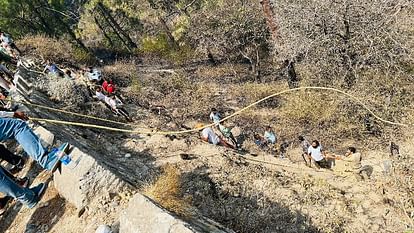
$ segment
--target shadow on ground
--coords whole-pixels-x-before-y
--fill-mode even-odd
[[[209,175],[208,167],[200,167],[191,172],[183,174],[183,190],[186,190],[185,195],[191,195],[192,204],[200,211],[203,216],[210,218],[237,232],[245,233],[262,232],[260,233],[271,232],[289,232],[293,233],[300,232],[321,232],[312,223],[311,219],[306,215],[296,210],[288,209],[290,208],[276,201],[278,200],[269,200],[264,194],[259,191],[252,191],[239,190],[235,193],[230,192],[228,188],[224,189],[220,183],[212,180]],[[234,189],[243,188],[234,183]]]
[[[1,216],[0,232],[6,232],[10,227],[22,209],[22,208],[26,208],[28,207],[24,207],[21,203],[16,200],[12,200],[12,205],[11,203],[2,217]],[[37,166],[33,161],[28,169],[28,171],[26,177],[28,177],[30,182],[29,183],[29,187],[33,187],[32,183],[34,179],[38,176],[41,171],[41,167]]]
[[[59,220],[63,215],[65,211],[65,206],[66,204],[64,198],[57,196],[52,199],[48,201],[48,205],[44,207],[39,206],[32,215],[26,226],[25,233],[48,232]]]

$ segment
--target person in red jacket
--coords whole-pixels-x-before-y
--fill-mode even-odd
[[[102,89],[108,94],[113,94],[115,91],[115,86],[112,80],[113,79],[108,79],[104,81],[102,85]]]

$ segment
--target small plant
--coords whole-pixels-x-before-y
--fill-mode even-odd
[[[44,87],[37,87],[46,90],[51,99],[61,102],[65,102],[66,105],[72,106],[76,106],[78,107],[84,103],[88,100],[88,94],[86,87],[81,85],[77,85],[74,81],[66,78],[59,77],[52,75],[47,75],[46,78],[47,82],[43,82]]]
[[[75,48],[73,52],[73,56],[75,61],[82,64],[93,64],[95,63],[95,59],[92,54],[84,50],[79,48]]]
[[[148,54],[153,54],[160,57],[164,58],[176,64],[182,64],[186,61],[193,57],[194,52],[192,48],[188,45],[181,43],[179,45],[173,44],[168,39],[167,35],[163,34],[160,34],[156,36],[148,36],[143,38],[141,44],[141,52]]]
[[[139,82],[138,78],[133,78],[132,81],[131,86],[131,90],[135,93],[133,94],[138,94],[140,93],[142,89],[142,85],[140,81]]]

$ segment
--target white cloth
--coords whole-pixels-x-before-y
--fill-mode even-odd
[[[110,106],[111,106],[111,108],[115,110],[116,108],[117,110],[117,104],[116,100],[109,97],[104,96],[107,98],[105,98],[105,102]]]
[[[323,155],[322,154],[322,150],[321,146],[320,146],[316,148],[315,148],[311,146],[308,149],[308,155],[309,153],[311,157],[316,161],[320,161],[324,159]]]
[[[203,129],[201,133],[201,134],[203,138],[207,138],[209,143],[216,145],[219,144],[220,140],[220,139],[214,132],[210,127]]]
[[[95,94],[95,96],[98,100],[103,101],[107,104],[113,109],[115,110],[116,109],[120,106],[124,105],[123,104],[120,100],[115,97],[114,99],[103,94],[102,92],[96,91]]]
[[[4,43],[8,45],[14,42],[13,41],[9,36],[7,36],[4,32],[3,35],[0,36],[0,40]]]
[[[86,73],[89,80],[92,81],[94,80],[99,81],[103,78],[102,77],[101,72],[97,69],[95,68],[91,71],[93,72],[88,72]]]
[[[0,111],[0,118],[12,118],[14,116],[14,112],[12,112]]]
[[[101,92],[97,91],[95,93],[96,98],[101,101],[105,101],[106,96]]]

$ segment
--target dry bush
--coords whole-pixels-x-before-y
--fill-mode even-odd
[[[43,91],[47,92],[51,99],[61,102],[65,103],[66,106],[79,107],[89,100],[88,90],[87,90],[86,86],[78,84],[72,80],[65,78],[57,77],[52,75],[48,75],[40,82],[39,82],[37,87]]]
[[[281,107],[279,111],[283,118],[289,119],[293,122],[297,122],[301,124],[310,124],[319,125],[325,122],[330,120],[337,111],[339,103],[337,99],[330,96],[326,94],[314,92],[301,91],[300,93],[295,93],[290,95],[285,98],[285,104]]]
[[[153,184],[151,184],[144,188],[144,194],[151,198],[166,209],[182,216],[189,216],[189,201],[182,197],[181,182],[181,174],[178,169],[171,165],[166,165],[163,172]]]
[[[278,1],[278,4],[273,4],[274,20],[277,24],[277,39],[275,46],[277,53],[277,59],[283,60],[292,58],[304,63],[314,82],[321,85],[335,81],[342,81],[345,86],[352,87],[365,72],[374,69],[378,69],[385,73],[396,76],[400,76],[400,72],[407,64],[412,63],[412,56],[413,52],[412,45],[412,29],[406,26],[413,23],[412,13],[414,9],[412,2],[405,0],[386,1],[376,0],[358,2],[354,1],[342,1],[321,0],[317,1],[297,1],[295,5],[288,1]]]
[[[400,157],[390,157],[389,160],[391,160],[393,168],[391,173],[388,177],[388,181],[383,187],[383,191],[388,194],[392,195],[394,204],[396,208],[400,210],[401,216],[401,220],[405,223],[408,228],[414,229],[414,186],[413,182],[414,176],[414,147],[412,143],[414,137],[412,130],[405,131],[405,135],[406,139],[404,143],[400,144]]]
[[[270,84],[260,83],[246,83],[235,87],[234,89],[230,90],[230,94],[233,99],[243,99],[242,104],[245,105],[250,104],[270,95],[274,94],[288,88],[285,84],[275,83]],[[279,105],[276,103],[280,100],[280,96],[277,96],[259,104],[258,107],[276,107]]]
[[[212,79],[213,80],[228,76],[233,76],[239,72],[240,70],[244,70],[245,68],[246,67],[240,64],[231,64],[225,63],[227,64],[223,64],[211,67],[206,66],[198,67],[198,68],[195,73],[196,76],[204,80]]]
[[[86,64],[90,64],[95,62],[94,58],[88,53],[75,47],[66,40],[62,39],[55,39],[44,36],[38,35],[36,36],[28,36],[23,38],[17,42],[19,47],[24,51],[24,54],[29,54],[33,55],[38,56],[45,60],[49,60],[55,63]]]

